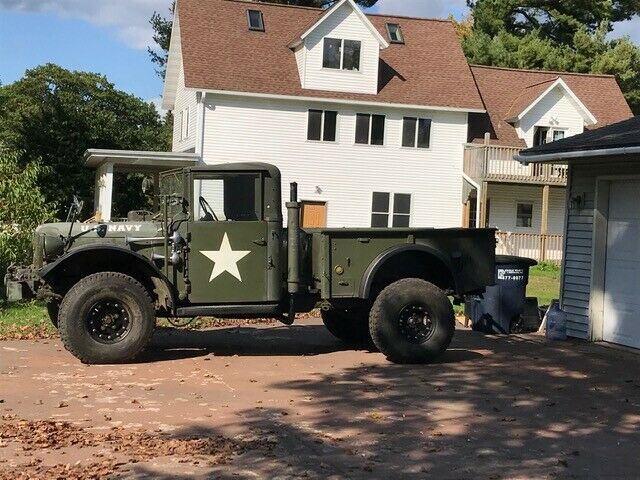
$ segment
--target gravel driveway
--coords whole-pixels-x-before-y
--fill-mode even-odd
[[[119,478],[424,478],[428,475],[445,479],[510,478],[637,478],[640,465],[640,358],[635,354],[579,342],[552,344],[537,336],[487,337],[465,330],[458,330],[452,348],[439,363],[422,366],[400,366],[387,363],[379,353],[350,351],[329,335],[319,321],[311,319],[290,328],[278,325],[244,326],[201,331],[159,330],[148,353],[135,364],[115,366],[84,366],[63,350],[58,340],[0,342],[0,478]]]

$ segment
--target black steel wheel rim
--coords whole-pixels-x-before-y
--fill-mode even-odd
[[[422,344],[431,338],[435,331],[435,325],[427,309],[423,305],[415,304],[404,306],[400,312],[398,320],[400,333],[411,343],[416,344]]]
[[[130,314],[127,308],[121,301],[113,299],[103,299],[93,304],[88,312],[86,325],[90,335],[95,341],[105,344],[113,344],[121,341],[129,334],[131,327]]]

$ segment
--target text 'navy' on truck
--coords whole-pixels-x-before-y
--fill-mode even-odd
[[[296,185],[292,183],[290,202],[286,203],[288,223],[284,228],[279,169],[267,164],[247,163],[183,168],[162,173],[159,182],[159,212],[132,212],[126,222],[78,223],[81,206],[75,203],[68,222],[42,225],[35,232],[33,266],[25,267],[11,266],[6,278],[8,296],[11,302],[34,296],[47,301],[52,322],[58,327],[65,347],[84,363],[112,363],[130,360],[144,349],[152,335],[157,317],[178,318],[209,316],[239,318],[274,317],[292,325],[296,314],[320,307],[325,325],[335,336],[351,344],[373,344],[393,362],[410,363],[430,361],[446,351],[454,333],[454,313],[448,295],[460,299],[465,295],[479,293],[494,282],[495,239],[493,229],[301,229]]]

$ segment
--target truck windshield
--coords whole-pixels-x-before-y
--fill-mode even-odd
[[[162,173],[160,179],[160,183],[159,196],[184,196],[184,172],[181,170],[175,170]],[[169,204],[169,216],[172,217],[181,212],[183,208],[179,205],[175,205]]]

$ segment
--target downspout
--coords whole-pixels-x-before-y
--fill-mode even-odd
[[[203,162],[203,156],[205,133],[205,124],[206,102],[206,93],[200,91],[196,93],[197,103],[197,119],[196,134],[195,153],[200,156],[200,161]]]

